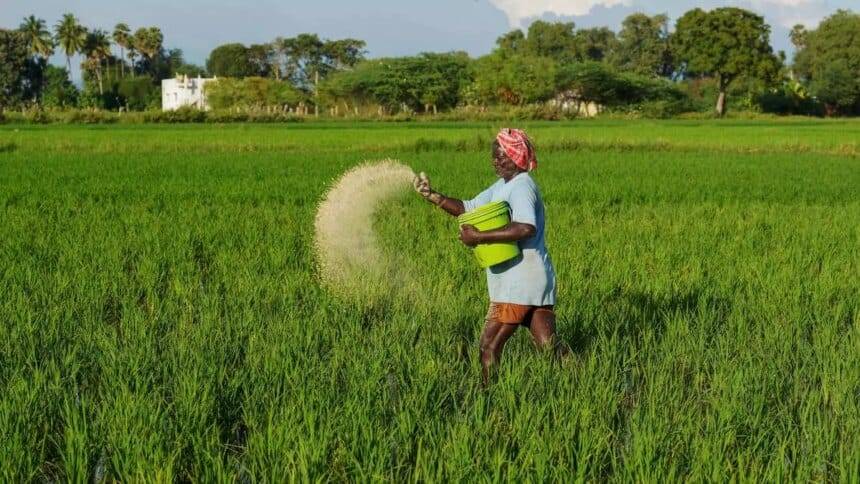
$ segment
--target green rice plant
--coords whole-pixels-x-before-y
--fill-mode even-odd
[[[314,223],[320,201],[338,178],[358,164],[392,158],[430,174],[439,190],[454,196],[470,197],[493,181],[488,146],[500,123],[344,123],[135,125],[0,125],[0,173],[0,480],[6,481],[600,481],[852,481],[860,472],[860,256],[860,200],[856,121],[764,120],[631,121],[605,120],[522,124],[536,141],[541,166],[535,173],[547,208],[547,241],[559,278],[558,327],[574,356],[559,362],[534,351],[527,334],[517,334],[505,349],[497,384],[482,390],[476,345],[486,307],[484,275],[456,237],[456,223],[405,189],[379,205],[373,225],[380,253],[403,266],[420,290],[406,291],[383,276],[366,283],[388,289],[360,298],[344,298],[322,282],[314,250]]]

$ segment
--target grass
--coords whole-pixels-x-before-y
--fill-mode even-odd
[[[860,121],[708,122],[584,121],[569,123],[524,123],[538,144],[541,166],[535,174],[547,204],[549,246],[559,276],[559,329],[576,354],[560,365],[533,351],[524,331],[507,346],[497,385],[481,391],[476,345],[486,304],[483,275],[456,240],[454,221],[408,193],[382,207],[376,226],[387,253],[396,254],[416,269],[421,298],[381,297],[357,302],[334,297],[318,282],[312,242],[315,207],[334,178],[361,161],[393,157],[430,174],[439,190],[467,197],[492,182],[487,145],[496,128],[489,124],[355,124],[124,126],[1,126],[0,135],[0,481],[54,480],[253,481],[362,480],[422,481],[675,480],[853,481],[860,468]]]

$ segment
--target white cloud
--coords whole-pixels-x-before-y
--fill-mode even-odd
[[[758,6],[776,6],[797,7],[811,4],[816,3],[820,3],[815,0],[752,0],[751,4]]]
[[[772,23],[786,28],[790,28],[796,24],[803,24],[807,26],[815,26],[823,17],[827,11],[826,5],[824,0],[749,0],[749,4],[753,9],[765,14]]]
[[[492,5],[505,13],[512,28],[523,27],[523,21],[529,18],[538,17],[547,13],[563,16],[580,16],[588,14],[594,6],[601,5],[608,7],[623,5],[630,6],[633,0],[488,0]],[[794,2],[807,0],[772,0]]]

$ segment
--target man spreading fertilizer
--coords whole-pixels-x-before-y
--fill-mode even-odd
[[[499,228],[481,232],[469,224],[461,225],[459,239],[470,248],[482,244],[513,242],[518,245],[521,253],[515,257],[487,268],[486,272],[490,299],[490,304],[480,342],[481,359],[484,384],[488,383],[491,372],[499,360],[504,346],[520,324],[529,329],[537,347],[541,349],[554,349],[560,354],[568,350],[556,340],[554,307],[556,294],[554,269],[545,245],[545,212],[538,187],[529,174],[538,165],[532,143],[523,131],[516,129],[501,129],[492,145],[492,164],[499,180],[471,200],[461,200],[448,197],[432,189],[427,175],[422,172],[413,181],[415,189],[422,197],[455,217],[495,202],[506,202],[510,208],[510,222]]]

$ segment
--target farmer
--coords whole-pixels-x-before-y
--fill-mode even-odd
[[[529,173],[538,166],[534,148],[526,133],[517,129],[501,129],[492,145],[492,164],[499,180],[471,200],[461,200],[448,197],[434,190],[427,175],[422,172],[413,180],[415,190],[427,200],[453,216],[457,216],[492,202],[505,201],[511,208],[511,222],[502,228],[481,232],[471,225],[461,225],[459,238],[467,247],[496,242],[518,242],[522,255],[488,268],[486,272],[490,303],[480,341],[483,383],[488,384],[492,372],[499,360],[504,345],[521,324],[529,329],[535,344],[540,349],[552,349],[561,357],[568,349],[556,339],[554,306],[556,297],[555,275],[552,263],[545,245],[545,213],[539,189]]]

